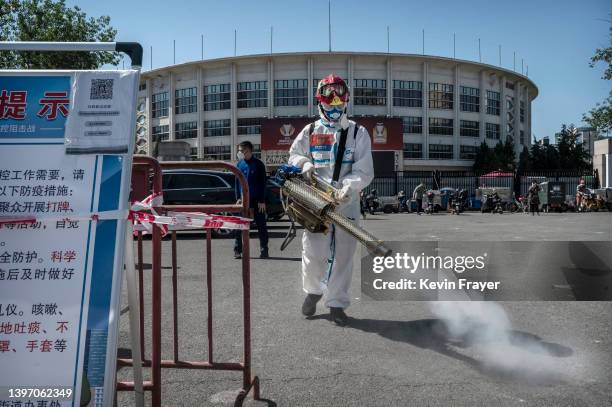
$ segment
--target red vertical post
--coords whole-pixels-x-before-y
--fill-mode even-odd
[[[159,228],[154,227],[152,233],[152,244],[153,248],[152,253],[152,319],[151,362],[151,372],[153,388],[152,391],[152,407],[161,407],[161,307],[161,238]]]
[[[250,303],[250,263],[249,230],[242,230],[242,269],[243,291],[243,310],[244,328],[243,332],[244,336],[244,360],[243,383],[243,388],[248,389],[251,384],[251,350]],[[246,210],[246,216],[248,216],[248,210]],[[248,206],[248,198],[246,203]]]
[[[207,322],[208,338],[208,361],[212,364],[214,359],[213,350],[213,311],[212,288],[212,252],[211,229],[206,229],[206,261],[207,275],[206,279],[207,285],[207,302],[208,318]]]
[[[175,363],[179,359],[178,352],[178,319],[177,288],[177,250],[176,231],[172,231],[172,245],[171,249],[172,267],[172,292],[173,314],[173,354]]]
[[[140,339],[141,360],[145,361],[145,352],[144,329],[144,288],[143,265],[143,245],[142,232],[138,230],[137,235],[138,240],[137,247],[138,269],[139,297],[140,317],[139,321]]]

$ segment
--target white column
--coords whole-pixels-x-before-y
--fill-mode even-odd
[[[176,140],[175,133],[175,117],[174,113],[175,99],[175,78],[173,72],[170,72],[168,77],[169,85],[169,108],[168,112],[169,118],[169,140]]]
[[[531,132],[531,102],[529,93],[529,89],[527,86],[525,89],[525,122],[524,122],[526,141],[526,146],[530,146],[533,138]]]
[[[271,57],[268,61],[268,77],[267,75],[268,87],[267,97],[268,103],[268,117],[273,119],[274,115],[274,107],[273,103],[274,99],[273,100],[274,92],[274,63]]]
[[[352,98],[351,99],[353,102],[348,104],[348,113],[349,117],[353,116],[354,110],[354,63],[352,56],[348,56],[347,63],[347,72],[348,76],[347,81],[348,81],[347,85],[352,93],[351,94]]]
[[[480,95],[479,124],[479,129],[480,139],[481,143],[486,140],[486,106],[487,98],[486,91],[487,93],[486,80],[485,78],[486,74],[484,70],[480,72],[480,80],[479,84],[480,90],[479,89]]]
[[[153,152],[152,141],[153,143],[152,130],[152,83],[151,79],[146,79],[145,83],[146,89],[146,101],[145,99],[146,106],[145,113],[146,111],[147,125],[147,154],[152,157]]]
[[[392,112],[392,62],[390,58],[387,58],[387,68],[386,79],[387,89],[386,87],[387,95],[387,116],[391,116]]]
[[[520,107],[522,99],[522,83],[517,81],[515,84],[515,95],[514,102],[515,100],[514,111],[514,141],[513,139],[515,149],[516,157],[517,161],[522,148],[521,149],[520,138],[521,125],[520,120]]]
[[[506,126],[507,122],[507,110],[506,91],[506,87],[505,85],[506,81],[506,77],[502,76],[500,79],[500,97],[501,101],[500,120],[500,139],[503,143],[506,140],[507,130]]]
[[[313,110],[314,112],[313,101],[314,100],[313,93],[313,83],[314,79],[313,74],[314,76],[313,70],[314,72],[313,65],[313,60],[310,56],[307,61],[307,88],[308,102],[307,113],[308,117],[312,117],[314,115]]]
[[[230,74],[231,84],[230,82],[231,92],[230,94],[231,100],[230,118],[231,132],[230,144],[231,150],[231,155],[232,159],[236,156],[237,150],[237,86],[237,69],[236,65],[233,61],[230,65],[230,69],[231,75]]]
[[[198,122],[197,125],[197,135],[198,155],[198,159],[202,160],[204,156],[203,127],[203,120],[204,98],[203,79],[204,73],[202,67],[198,67],[196,72],[197,72],[197,117]]]
[[[423,63],[423,71],[422,75],[423,79],[423,105],[422,109],[423,115],[423,158],[428,160],[429,156],[429,129],[428,114],[429,109],[428,104],[429,100],[428,89],[429,89],[428,82],[428,64],[425,60]]]
[[[454,124],[453,133],[453,139],[454,151],[453,156],[454,160],[460,160],[460,65],[456,64],[454,71],[454,86],[453,101],[454,113],[453,126]]]

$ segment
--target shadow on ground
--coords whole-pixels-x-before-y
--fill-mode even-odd
[[[513,366],[509,368],[499,365],[488,363],[460,352],[461,350],[484,345],[476,332],[472,332],[460,338],[451,336],[443,320],[437,319],[425,319],[410,321],[402,321],[350,318],[347,328],[354,329],[370,333],[375,333],[387,339],[399,342],[403,342],[424,349],[431,350],[448,357],[461,361],[481,373],[495,379],[527,383],[533,385],[551,385],[563,382],[562,372],[556,372],[547,369],[543,372],[527,372],[530,366]],[[520,349],[524,352],[532,352],[534,358],[540,357],[555,358],[569,357],[574,353],[572,349],[566,346],[542,340],[539,336],[530,333],[514,330],[506,332],[510,346]],[[330,319],[329,313],[312,317],[309,319]]]

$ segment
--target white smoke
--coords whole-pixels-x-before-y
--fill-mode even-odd
[[[564,358],[572,353],[570,349],[560,345],[550,344],[533,335],[513,331],[509,318],[503,308],[498,303],[482,301],[457,301],[451,302],[440,301],[430,303],[432,312],[444,322],[447,342],[456,351],[469,354],[479,369],[485,373],[507,378],[522,380],[535,384],[552,384],[568,380],[568,370],[564,368]]]

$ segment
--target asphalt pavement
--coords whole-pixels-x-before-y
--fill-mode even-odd
[[[270,226],[270,260],[258,260],[259,243],[254,232],[251,238],[252,351],[253,371],[260,378],[262,395],[267,401],[246,403],[256,406],[612,406],[612,303],[607,301],[572,301],[580,296],[574,289],[580,281],[594,278],[606,293],[612,275],[611,263],[595,263],[593,275],[568,274],[573,278],[554,282],[557,290],[565,290],[568,301],[499,301],[502,317],[508,318],[501,337],[483,337],[480,332],[490,332],[486,326],[472,325],[459,339],[429,301],[376,301],[363,297],[360,286],[359,253],[356,254],[349,327],[341,328],[331,324],[321,301],[315,318],[305,319],[299,312],[304,295],[301,289],[301,233],[283,253],[279,248],[288,226],[288,222],[272,222]],[[612,241],[612,213],[526,215],[466,213],[458,216],[447,215],[383,214],[369,216],[361,225],[383,240],[398,241],[490,242],[511,241]],[[202,233],[182,232],[178,235],[179,351],[181,360],[203,360],[207,359],[205,265],[204,239]],[[213,239],[213,285],[215,361],[240,361],[242,354],[240,261],[233,259],[233,239]],[[164,406],[231,406],[242,381],[239,372],[229,372],[164,369],[162,396]],[[172,359],[171,280],[170,240],[164,238],[162,251],[163,277],[163,359]],[[119,354],[129,354],[128,318],[124,313],[120,323]],[[150,241],[145,241],[145,295],[150,298]],[[133,395],[120,392],[117,405],[133,405]],[[516,285],[529,290],[533,280],[517,275]],[[118,378],[131,380],[131,369],[123,368],[118,371]],[[150,326],[150,308],[145,307],[147,333]],[[463,312],[458,305],[454,316]],[[151,338],[146,338],[148,352]]]

